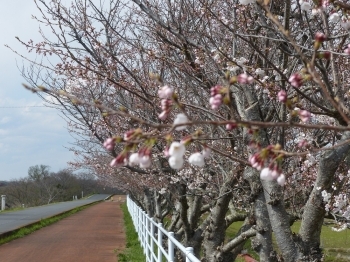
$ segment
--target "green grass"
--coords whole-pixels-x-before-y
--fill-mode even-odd
[[[332,225],[326,225],[322,227],[321,240],[321,247],[323,248],[325,256],[325,262],[335,261],[340,262],[350,262],[350,231],[349,229],[339,232],[335,232],[331,230]],[[239,229],[242,226],[243,222],[236,222],[231,225],[226,231],[228,239],[233,238],[236,233]],[[244,247],[251,256],[258,260],[258,256],[252,249],[250,240],[248,240]],[[301,223],[300,221],[296,221],[292,227],[292,231],[298,233]],[[236,261],[239,262],[245,261],[241,258],[237,258]],[[274,241],[274,245],[277,246],[275,240]]]
[[[124,221],[126,232],[126,249],[122,251],[122,252],[118,254],[118,261],[121,262],[129,262],[134,261],[136,262],[141,261],[145,261],[146,259],[144,255],[139,241],[138,240],[138,236],[136,231],[135,230],[132,220],[125,203],[124,202],[121,206],[124,216]]]
[[[80,207],[78,207],[74,209],[49,218],[43,219],[36,223],[34,223],[25,227],[0,235],[0,245],[7,243],[15,239],[21,238],[34,232],[46,226],[50,225],[63,219],[80,211],[85,209],[90,206],[96,204],[94,203]]]
[[[322,228],[321,237],[321,246],[324,250],[325,257],[325,261],[336,261],[343,262],[350,261],[350,230],[348,229],[338,232],[332,231],[332,224],[328,225],[324,225]],[[300,227],[301,223],[300,221],[296,221],[292,227],[292,232],[298,232]]]

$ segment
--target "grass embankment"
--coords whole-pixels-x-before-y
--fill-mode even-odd
[[[142,261],[146,261],[146,259],[144,255],[139,241],[138,240],[138,236],[133,224],[132,219],[128,211],[126,203],[122,203],[121,206],[124,216],[124,221],[126,232],[126,249],[122,251],[122,252],[118,254],[118,261],[121,262]]]
[[[349,229],[339,232],[335,232],[331,230],[332,225],[326,225],[322,227],[321,240],[321,248],[323,248],[325,256],[325,262],[335,261],[340,262],[350,262],[350,231]],[[242,224],[242,222],[236,222],[231,225],[227,230],[227,239],[233,238],[238,231]],[[244,247],[251,256],[258,260],[257,254],[252,250],[250,241],[247,242]],[[298,233],[301,223],[300,221],[296,221],[292,227],[292,232]],[[240,258],[237,258],[236,262],[244,262],[244,259]],[[274,244],[277,247],[276,241]]]
[[[34,232],[42,228],[50,225],[63,219],[89,207],[97,203],[93,203],[91,204],[76,208],[66,212],[60,214],[49,218],[43,219],[37,222],[10,232],[5,233],[1,235],[0,236],[0,245],[7,243],[15,239],[21,238]]]

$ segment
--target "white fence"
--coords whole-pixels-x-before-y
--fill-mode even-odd
[[[155,223],[153,219],[148,216],[139,206],[128,197],[127,198],[127,202],[128,210],[131,216],[140,241],[146,257],[146,262],[162,262],[166,261],[171,262],[175,261],[175,250],[176,248],[182,252],[186,257],[186,262],[200,262],[200,260],[194,256],[192,247],[185,247],[179,242],[174,238],[174,233],[166,231],[163,227],[161,223]],[[167,247],[163,246],[163,241],[167,239]]]

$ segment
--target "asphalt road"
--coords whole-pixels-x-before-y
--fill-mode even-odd
[[[48,205],[37,207],[30,208],[18,211],[8,212],[0,212],[0,235],[7,232],[17,229],[45,218],[51,217],[60,213],[68,211],[77,207],[82,206],[98,201],[103,200],[111,196],[107,194],[98,194],[92,196],[87,199],[80,200],[76,200],[67,202],[56,203]]]

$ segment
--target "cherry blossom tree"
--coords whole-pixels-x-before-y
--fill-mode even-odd
[[[244,244],[249,238],[261,261],[321,261],[323,256],[320,244],[320,235],[324,217],[328,215],[338,221],[349,220],[349,157],[350,144],[348,79],[350,7],[345,1],[297,1],[291,0],[169,1],[113,0],[103,4],[96,1],[74,0],[69,6],[58,0],[48,3],[42,0],[35,0],[42,15],[37,21],[51,28],[54,36],[44,36],[41,43],[21,41],[28,49],[44,56],[50,56],[49,61],[59,61],[47,65],[35,64],[23,73],[29,84],[25,86],[50,103],[56,105],[66,118],[76,139],[74,150],[78,158],[72,165],[90,169],[108,183],[127,191],[150,215],[161,223],[167,215],[172,219],[168,227],[176,233],[176,237],[186,245],[193,246],[197,256],[202,255],[205,261],[233,261],[242,250]],[[227,228],[235,221],[245,221],[235,237],[229,240],[225,238]],[[292,232],[290,226],[297,219],[301,219],[301,228],[297,235]],[[277,246],[272,245],[272,231],[277,241]]]

